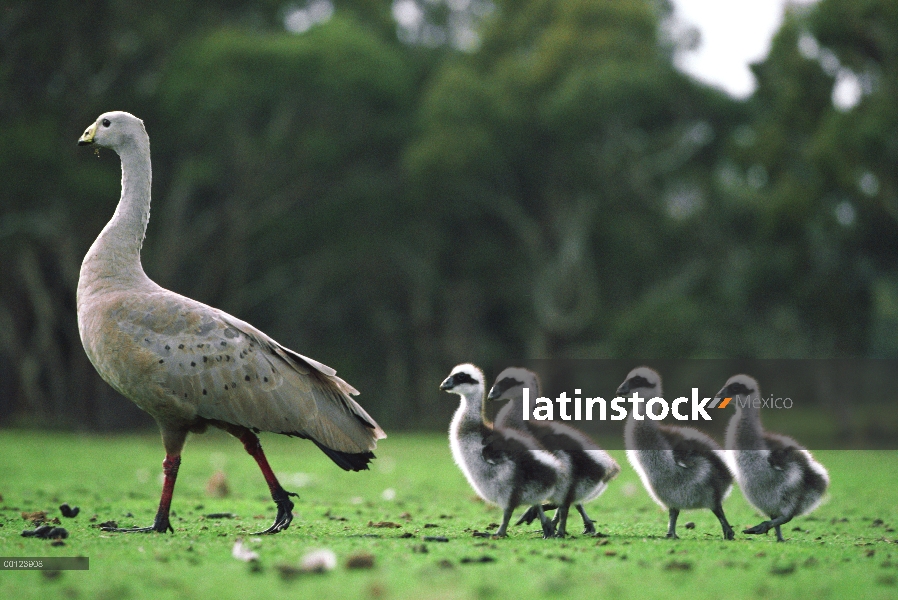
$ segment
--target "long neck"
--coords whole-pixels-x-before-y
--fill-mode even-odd
[[[668,450],[670,446],[655,422],[644,415],[642,420],[638,420],[634,418],[631,411],[624,425],[625,444],[628,449],[643,450]]]
[[[499,411],[496,416],[495,423],[496,427],[502,427],[515,429],[524,431],[528,431],[528,425],[538,425],[542,422],[525,421],[523,417],[523,388],[521,388],[516,395],[511,398]],[[529,396],[531,411],[534,404],[535,399],[541,396],[541,386],[538,380],[531,380],[527,386],[529,389]]]
[[[737,404],[736,411],[727,428],[726,439],[726,448],[731,449],[743,450],[762,449],[766,446],[763,437],[764,433],[760,417],[760,409],[753,406],[755,402],[759,397],[756,393],[746,397],[745,405]]]
[[[479,430],[480,426],[487,421],[483,412],[483,401],[482,394],[460,394],[460,404],[452,420],[451,428],[458,434],[468,433],[472,430]]]
[[[526,430],[526,423],[523,419],[523,396],[510,399],[496,414],[495,425],[502,428],[509,428],[521,430]]]
[[[131,142],[118,150],[122,167],[122,194],[114,214],[88,252],[82,265],[79,289],[84,286],[85,290],[103,288],[108,283],[136,283],[148,281],[141,264],[140,253],[149,218],[151,195],[151,163],[148,137]]]

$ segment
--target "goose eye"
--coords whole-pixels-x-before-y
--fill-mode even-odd
[[[105,127],[109,127],[111,124],[109,120],[107,119],[103,119],[102,124]]]

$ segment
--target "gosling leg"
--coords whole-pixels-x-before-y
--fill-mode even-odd
[[[723,511],[721,504],[718,504],[712,511],[718,519],[722,527],[723,535],[726,540],[733,540],[735,536],[734,531],[728,522]]]
[[[771,529],[775,529],[777,536],[777,542],[785,542],[782,536],[780,526],[791,520],[792,517],[780,516],[767,521],[765,521],[751,528],[743,530],[743,533],[748,534],[766,534]]]
[[[582,504],[580,503],[576,504],[577,512],[579,512],[583,520],[584,528],[583,535],[591,535],[596,533],[595,522],[590,518],[588,516]]]
[[[666,537],[670,539],[679,539],[676,533],[676,524],[679,513],[679,509],[671,507],[669,510],[669,525]]]

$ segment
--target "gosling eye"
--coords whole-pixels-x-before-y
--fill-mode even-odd
[[[111,124],[109,120],[107,119],[103,119],[102,124],[105,127],[109,127]]]

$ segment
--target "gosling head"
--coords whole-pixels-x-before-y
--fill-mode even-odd
[[[95,122],[88,127],[78,141],[78,145],[93,145],[118,151],[123,148],[142,141],[148,140],[148,136],[144,127],[143,121],[128,112],[114,111],[101,114]]]
[[[637,392],[642,396],[648,398],[662,396],[660,375],[653,369],[643,366],[634,369],[628,374],[625,380],[617,389],[616,394],[619,397],[624,397]]]
[[[441,390],[464,396],[478,395],[482,393],[485,386],[483,372],[477,367],[472,364],[467,363],[458,365],[452,370],[450,374],[440,385]]]
[[[539,377],[535,372],[519,367],[510,367],[501,372],[490,390],[487,399],[493,401],[497,401],[518,398],[522,396],[525,387],[530,389],[531,397],[535,397],[540,388]]]
[[[743,374],[738,374],[729,378],[723,387],[715,396],[717,398],[723,398],[727,397],[736,398],[742,398],[746,399],[759,397],[759,387],[757,382],[753,377]],[[743,405],[749,406],[749,403],[741,402],[736,402],[736,408],[739,412]]]

